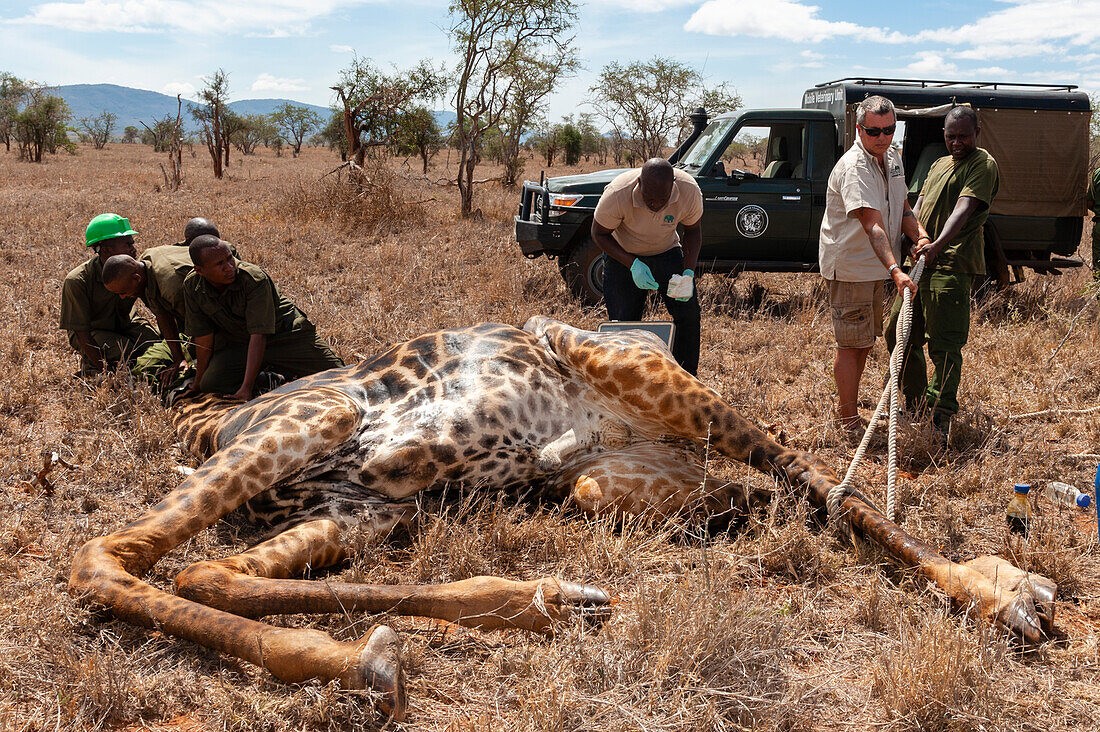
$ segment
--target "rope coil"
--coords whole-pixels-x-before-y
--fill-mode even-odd
[[[889,408],[888,431],[887,505],[885,515],[892,521],[896,521],[896,485],[897,463],[896,436],[901,366],[912,325],[913,293],[907,288],[903,294],[903,302],[896,329],[896,342],[889,361],[889,377],[874,413],[841,483],[833,487],[828,493],[826,503],[830,519],[838,518],[843,499],[850,494],[879,511],[852,483],[856,471],[863,459],[871,438],[888,404]],[[918,283],[925,266],[925,259],[922,255],[912,269],[909,276],[914,283]]]

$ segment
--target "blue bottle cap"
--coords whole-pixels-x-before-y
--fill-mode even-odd
[[[1076,499],[1076,505],[1081,508],[1088,508],[1091,504],[1091,497],[1087,494],[1083,493],[1079,493]]]
[[[1030,484],[1017,483],[1014,487],[1014,490],[1016,493],[1025,494],[1029,493],[1030,489]]]

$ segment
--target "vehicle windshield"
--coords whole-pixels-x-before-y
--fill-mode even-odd
[[[715,120],[706,127],[699,137],[685,153],[678,162],[678,167],[697,169],[710,157],[722,143],[728,131],[734,124],[735,120],[731,118]]]

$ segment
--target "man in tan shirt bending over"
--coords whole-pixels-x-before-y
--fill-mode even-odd
[[[877,336],[882,334],[884,292],[883,281],[891,278],[900,296],[906,288],[915,293],[917,287],[899,265],[902,255],[902,232],[918,244],[931,240],[909,206],[900,154],[891,145],[896,125],[894,104],[882,96],[871,96],[858,105],[856,115],[858,139],[838,161],[830,175],[819,241],[819,268],[828,285],[833,324],[837,347],[833,370],[838,392],[837,424],[846,431],[860,433],[864,426],[857,409],[859,384],[869,354]]]
[[[619,175],[607,186],[595,210],[591,233],[593,240],[604,252],[604,297],[610,320],[632,321],[641,320],[649,292],[657,292],[675,323],[676,332],[672,352],[679,365],[693,375],[697,373],[700,347],[700,306],[694,284],[694,272],[702,240],[700,220],[703,212],[702,194],[694,178],[672,167],[667,159],[653,158],[641,167]],[[682,248],[677,225],[683,225],[684,233]],[[673,275],[679,280],[670,292]]]

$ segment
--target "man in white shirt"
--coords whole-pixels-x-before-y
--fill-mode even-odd
[[[856,112],[857,140],[839,160],[830,175],[819,241],[819,265],[829,288],[830,303],[837,348],[834,363],[834,375],[838,391],[837,424],[848,432],[860,432],[863,426],[857,407],[859,385],[869,352],[882,331],[884,293],[883,280],[892,279],[900,295],[906,288],[915,293],[917,287],[900,267],[903,233],[918,244],[930,239],[909,206],[900,154],[891,146],[896,125],[894,104],[882,96],[871,96],[859,104]]]

